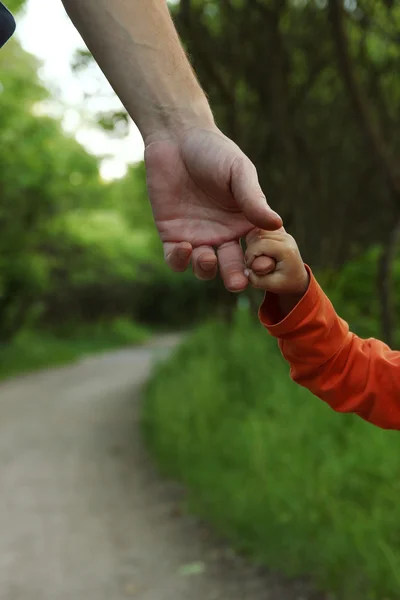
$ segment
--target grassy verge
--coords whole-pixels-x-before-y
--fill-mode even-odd
[[[147,387],[144,411],[144,429],[151,449],[165,473],[186,483],[191,509],[212,522],[219,532],[234,542],[237,547],[273,569],[290,576],[308,575],[321,589],[334,590],[339,600],[393,600],[400,597],[400,437],[398,433],[381,431],[355,417],[338,415],[289,380],[288,370],[267,333],[242,314],[231,329],[217,322],[203,327],[166,363],[159,366]]]
[[[109,323],[105,323],[61,331],[57,335],[43,332],[24,332],[17,336],[13,342],[0,348],[0,380],[21,373],[71,362],[85,355],[98,353],[102,351],[136,344],[145,341],[148,335],[145,329],[125,319],[119,319]]]

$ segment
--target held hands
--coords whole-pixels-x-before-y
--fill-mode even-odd
[[[214,127],[194,127],[180,134],[162,136],[148,140],[145,155],[148,189],[157,228],[164,246],[165,260],[174,271],[184,272],[192,262],[193,271],[199,279],[208,280],[215,278],[218,266],[226,287],[235,292],[244,290],[249,283],[255,287],[286,297],[285,306],[295,305],[306,292],[309,282],[309,276],[295,241],[282,227],[282,220],[268,205],[259,184],[255,167],[235,144]],[[244,258],[239,239],[246,236],[247,249]]]
[[[258,229],[251,230],[246,238],[247,249],[245,255],[245,259],[247,267],[246,272],[250,282],[255,287],[282,296],[291,297],[293,308],[305,293],[309,284],[309,276],[305,267],[295,240],[282,227],[276,231],[265,231]]]
[[[255,226],[273,230],[282,226],[281,218],[269,208],[259,184],[255,167],[240,149],[214,126],[188,128],[182,133],[160,135],[146,140],[145,158],[149,196],[157,228],[164,246],[165,260],[174,271],[186,271],[191,261],[195,275],[201,280],[210,280],[215,278],[218,266],[226,287],[235,292],[244,290],[248,284],[248,278],[244,275],[245,266],[243,254],[239,240],[250,232]]]

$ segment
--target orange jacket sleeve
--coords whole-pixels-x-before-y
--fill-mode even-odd
[[[391,351],[384,343],[373,339],[364,340],[349,331],[347,323],[338,317],[331,303],[320,287],[309,269],[310,281],[308,290],[294,310],[284,319],[280,321],[277,295],[267,294],[261,307],[259,315],[262,323],[274,337],[278,338],[280,348],[291,369],[291,376],[294,381],[307,388],[336,411],[344,413],[354,413],[366,420],[382,428],[400,430],[400,352]]]

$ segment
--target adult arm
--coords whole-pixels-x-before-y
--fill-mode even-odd
[[[65,8],[97,62],[141,132],[146,144],[154,136],[167,135],[192,126],[213,127],[214,123],[211,110],[180,43],[165,0],[63,0]]]

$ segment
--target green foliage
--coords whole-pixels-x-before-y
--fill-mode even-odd
[[[37,64],[13,39],[0,53],[0,80],[1,84],[0,103],[0,226],[2,233],[0,241],[0,340],[8,340],[30,319],[50,281],[52,264],[48,257],[50,225],[52,220],[79,206],[94,206],[101,198],[105,186],[100,183],[97,159],[87,153],[75,140],[64,135],[58,122],[52,119],[35,115],[38,104],[47,97],[47,93],[39,82],[36,73]]]
[[[71,323],[67,328],[59,328],[56,336],[54,333],[33,331],[24,331],[19,333],[10,344],[0,346],[0,379],[26,372],[72,362],[86,355],[98,353],[103,351],[141,343],[145,341],[148,336],[147,330],[126,319],[120,318],[110,322],[98,322],[93,325],[71,327]]]
[[[326,272],[321,274],[319,278],[322,285],[327,291],[329,296],[340,315],[349,322],[353,331],[363,337],[380,337],[380,309],[377,294],[378,284],[377,263],[382,251],[380,247],[374,246],[354,260],[347,263],[338,271]],[[395,308],[396,315],[400,313],[400,257],[396,257],[393,266],[393,279],[392,284],[394,292]],[[395,336],[396,342],[399,342],[400,330],[396,329]]]
[[[376,291],[377,285],[377,262],[381,249],[376,246],[356,259],[348,263],[339,271],[335,271],[326,276],[327,281],[326,288],[333,303],[340,314],[350,323],[353,330],[358,334],[364,337],[379,337],[379,309]],[[400,285],[400,279],[395,283]]]
[[[26,0],[7,0],[7,6],[14,14],[21,10],[25,5],[26,4]]]
[[[43,116],[42,101],[49,99],[37,76],[38,63],[13,40],[2,51],[0,58],[0,223],[2,234],[0,241],[0,342],[9,342],[20,330],[52,326],[57,329],[60,323],[92,324],[121,317],[172,326],[191,321],[200,314],[206,294],[193,277],[173,276],[164,265],[162,248],[155,229],[150,205],[148,201],[144,165],[131,166],[125,178],[108,184],[100,180],[98,160],[89,154],[72,138],[64,134],[58,121]]]
[[[121,213],[115,210],[78,210],[67,213],[54,225],[53,236],[53,245],[54,253],[59,255],[58,268],[65,268],[65,274],[72,285],[84,282],[88,283],[97,282],[100,277],[103,281],[118,280],[133,280],[137,275],[139,264],[147,258],[149,245],[153,235],[148,231],[142,229],[132,230],[126,220]]]
[[[265,565],[289,576],[310,576],[321,588],[335,591],[339,600],[395,600],[399,597],[400,582],[399,527],[398,500],[400,481],[399,463],[400,439],[396,433],[382,431],[352,416],[337,415],[307,392],[290,382],[287,366],[277,351],[276,344],[261,327],[241,312],[231,328],[218,322],[203,327],[178,350],[171,360],[158,366],[146,390],[143,423],[149,445],[165,473],[182,481],[188,488],[190,509],[211,521],[219,532]]]

